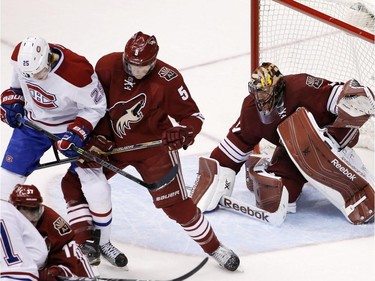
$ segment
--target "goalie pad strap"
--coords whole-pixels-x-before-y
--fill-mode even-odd
[[[335,153],[335,148],[330,145],[330,140],[324,136],[324,131],[318,127],[312,115],[304,108],[298,108],[294,113],[278,126],[278,132],[289,155],[306,179],[316,187],[321,192],[346,216],[348,220],[354,224],[360,224],[365,222],[372,218],[374,214],[374,190],[366,180],[344,162]],[[352,208],[350,213],[346,210]],[[361,198],[365,196],[365,201]]]

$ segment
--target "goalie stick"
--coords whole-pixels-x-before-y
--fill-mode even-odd
[[[162,144],[162,140],[154,140],[156,141],[152,141],[141,143],[135,144],[121,147],[117,147],[110,151],[106,152],[101,151],[99,154],[104,155],[109,155],[133,151],[141,149],[150,148],[154,147],[159,146]],[[67,158],[60,160],[57,156],[56,159],[58,160],[45,163],[39,165],[36,169],[40,169],[47,168],[55,166],[73,162],[78,160],[80,156],[78,156],[74,157]]]
[[[56,278],[60,281],[181,281],[185,280],[190,277],[197,272],[207,263],[209,257],[205,257],[197,266],[190,271],[183,275],[173,279],[158,280],[154,279],[138,279],[118,278],[104,278],[98,277],[94,278],[84,277],[71,277],[59,276]]]
[[[116,173],[117,173],[151,190],[157,189],[166,185],[170,183],[175,177],[178,171],[178,165],[174,166],[163,178],[156,182],[152,183],[147,183],[136,177],[120,169],[106,161],[98,157],[83,149],[78,147],[73,144],[70,149],[85,157]],[[43,134],[49,138],[54,141],[59,141],[60,139],[59,137],[53,134],[33,123],[21,117],[18,117],[18,121],[27,126]]]

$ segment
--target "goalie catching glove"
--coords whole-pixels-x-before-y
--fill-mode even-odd
[[[15,128],[21,126],[17,119],[17,117],[24,117],[24,97],[21,89],[6,89],[1,95],[1,121],[7,123],[10,127]]]
[[[81,118],[77,118],[74,122],[67,127],[67,130],[61,139],[55,143],[56,148],[64,155],[67,157],[73,157],[79,154],[71,149],[73,144],[74,145],[79,148],[83,148],[84,142],[90,132],[91,124],[85,120]]]
[[[375,97],[372,91],[367,87],[361,86],[357,80],[352,79],[348,81],[342,86],[342,90],[335,93],[332,98],[333,102],[329,104],[329,110],[333,113],[337,115],[337,119],[336,119],[332,127],[341,127],[360,128],[370,117],[375,115]],[[336,105],[334,100],[337,99]]]
[[[177,150],[183,147],[186,150],[189,145],[193,144],[195,135],[194,134],[193,128],[190,126],[175,126],[163,132],[162,137],[162,141],[163,145],[167,146],[169,150]]]
[[[97,135],[90,137],[90,138],[87,144],[84,148],[84,149],[97,157],[98,157],[108,162],[108,156],[99,154],[102,152],[108,152],[112,150],[116,144],[112,141],[107,139],[105,136],[101,135]],[[101,165],[96,162],[91,160],[84,157],[82,157],[78,160],[77,165],[82,168],[90,168],[92,169],[101,167]]]

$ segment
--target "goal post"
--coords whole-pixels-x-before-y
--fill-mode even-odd
[[[350,79],[355,78],[362,84],[370,87],[375,93],[375,47],[374,40],[375,4],[373,0],[354,1],[340,0],[251,0],[250,30],[251,34],[251,72],[263,62],[268,61],[277,65],[283,74],[307,73],[333,81],[345,82]],[[374,118],[370,118],[361,131],[362,136],[359,145],[374,150]]]

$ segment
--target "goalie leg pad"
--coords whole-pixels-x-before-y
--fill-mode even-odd
[[[192,196],[191,196],[193,200],[201,210],[202,212],[214,210],[218,205],[222,196],[224,195],[229,196],[232,194],[235,180],[236,173],[231,169],[224,167],[220,166],[217,160],[209,158],[203,157],[199,157],[199,170],[196,182],[194,186]]]
[[[374,215],[374,186],[365,179],[341,159],[331,140],[324,135],[324,131],[318,127],[312,114],[304,108],[300,108],[277,127],[278,132],[284,145],[293,161],[307,180],[328,198],[327,199],[337,207],[352,224],[361,224],[371,219]]]
[[[275,212],[279,208],[283,186],[282,180],[281,178],[268,173],[264,170],[256,171],[256,167],[250,170],[250,177],[253,183],[254,193],[255,193],[256,203],[257,207],[270,212]]]

